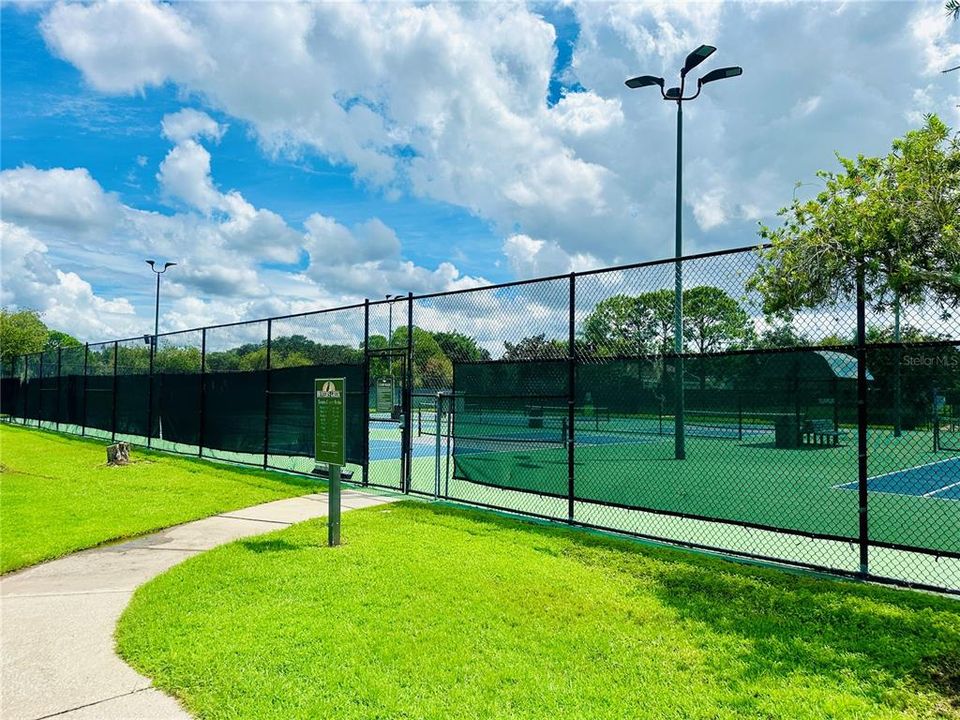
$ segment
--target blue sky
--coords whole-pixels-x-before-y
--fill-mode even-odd
[[[816,169],[832,166],[834,151],[877,153],[932,111],[957,126],[958,78],[938,73],[960,58],[958,27],[947,20],[940,3],[575,3],[412,5],[97,2],[81,5],[3,5],[0,11],[0,182],[3,222],[2,303],[43,310],[48,322],[87,339],[140,331],[153,314],[144,257],[177,260],[161,325],[170,329],[333,305],[388,292],[431,291],[660,257],[672,252],[674,111],[653,93],[627,92],[622,79],[645,71],[672,77],[687,51],[706,41],[721,48],[705,68],[742,64],[744,77],[711,87],[686,111],[684,236],[690,252],[753,244],[758,222],[774,222],[776,209],[789,201],[796,181],[814,182]]]
[[[409,242],[409,256],[417,262],[438,263],[449,257],[451,236],[463,254],[460,264],[466,270],[490,267],[500,254],[490,224],[453,205],[405,197],[388,201],[383,194],[358,185],[349,166],[329,162],[322,154],[308,151],[301,157],[268,157],[259,151],[256,139],[244,122],[206,108],[199,98],[186,95],[170,84],[140,94],[118,97],[91,90],[76,67],[50,54],[38,27],[42,11],[28,7],[4,8],[0,54],[3,109],[1,168],[14,168],[26,164],[38,167],[86,167],[105,189],[117,193],[124,204],[168,214],[173,209],[161,199],[155,168],[170,148],[159,132],[163,116],[190,107],[200,109],[232,128],[221,140],[213,166],[218,182],[225,187],[240,189],[253,204],[270,208],[297,225],[319,208],[348,225],[366,220],[373,205],[377,216]],[[506,267],[491,277],[508,280]],[[550,87],[554,99],[563,85],[558,82]]]

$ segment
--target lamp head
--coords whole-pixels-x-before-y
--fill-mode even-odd
[[[152,268],[154,268],[155,262],[154,260],[146,260],[145,262]]]
[[[681,78],[685,77],[687,73],[705,60],[717,50],[714,46],[702,45],[687,56],[685,60],[684,65],[681,71]]]
[[[666,99],[680,99],[680,87],[672,87],[667,90],[665,94]]]
[[[177,263],[171,262],[166,262],[164,266],[164,270],[165,270],[170,267],[177,265]]]
[[[708,83],[723,79],[731,78],[742,75],[743,71],[741,67],[737,66],[721,68],[711,71],[698,80],[698,85],[702,86]]]
[[[664,79],[656,76],[649,75],[645,75],[629,79],[625,81],[625,84],[628,88],[635,89],[648,86],[657,85],[662,89],[664,84]]]

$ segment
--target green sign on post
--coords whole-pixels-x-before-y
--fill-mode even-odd
[[[315,379],[315,462],[327,464],[329,475],[328,504],[328,545],[333,546],[340,544],[340,497],[341,469],[345,462],[345,405],[346,395],[344,378]]]
[[[377,380],[376,387],[376,412],[380,413],[392,411],[394,404],[394,379],[391,377],[382,377]]]

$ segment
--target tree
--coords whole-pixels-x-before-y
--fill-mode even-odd
[[[643,354],[647,352],[656,332],[655,322],[650,309],[640,298],[623,294],[618,294],[600,301],[584,322],[582,333],[588,348],[595,354],[599,356],[611,355],[615,356]]]
[[[0,357],[5,364],[9,364],[14,357],[25,354],[44,351],[48,334],[48,330],[37,311],[29,310],[12,311],[5,308],[0,308]]]
[[[538,359],[542,360],[567,358],[568,352],[568,343],[557,339],[547,340],[544,333],[538,335],[525,337],[515,344],[508,341],[504,343],[505,351],[502,359],[510,361]]]
[[[43,349],[48,350],[60,348],[75,347],[84,345],[74,337],[64,332],[56,330],[48,330],[47,338]]]
[[[589,352],[601,356],[669,353],[672,349],[673,335],[673,290],[656,290],[635,296],[621,295],[612,296],[598,303],[583,324],[583,337]]]
[[[683,298],[684,341],[687,348],[691,347],[701,355],[731,348],[751,337],[752,329],[749,317],[737,301],[723,290],[712,286],[698,286],[685,292]],[[698,361],[701,389],[705,388],[710,361],[702,356]],[[715,377],[724,377],[732,363],[722,361],[712,363]]]
[[[486,361],[491,359],[490,352],[479,346],[474,339],[460,332],[454,331],[452,332],[434,332],[433,336],[445,356],[452,361],[461,362],[469,362]]]
[[[956,21],[960,18],[960,0],[947,0],[945,7],[948,16],[952,17],[953,20]]]
[[[790,320],[781,320],[762,331],[757,342],[757,347],[763,349],[773,349],[799,347],[810,345],[809,339],[797,332]]]
[[[684,340],[701,354],[730,348],[750,337],[752,330],[749,317],[737,301],[723,290],[712,286],[699,286],[684,292],[683,303]]]
[[[829,305],[855,296],[858,273],[862,272],[866,297],[878,309],[886,308],[897,294],[904,303],[932,300],[945,307],[960,304],[960,144],[947,126],[931,114],[923,127],[895,140],[891,152],[883,158],[859,156],[854,160],[838,156],[842,171],[817,173],[825,182],[825,189],[809,201],[794,200],[791,206],[779,211],[785,222],[776,230],[760,225],[760,236],[773,244],[771,249],[762,252],[762,261],[747,286],[760,291],[767,314],[787,315],[793,310]]]
[[[449,360],[444,354],[438,343],[430,332],[414,325],[413,330],[413,377],[414,387],[423,388],[449,388],[452,383],[452,367]],[[392,347],[405,347],[407,343],[407,326],[401,326],[394,331],[392,343]],[[395,379],[400,380],[400,374],[402,367],[402,363],[394,361],[393,370]]]
[[[199,348],[192,346],[171,346],[159,348],[155,353],[154,362],[154,371],[158,373],[199,373],[201,369],[201,352]]]

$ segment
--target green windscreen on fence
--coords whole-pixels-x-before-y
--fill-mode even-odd
[[[482,484],[530,491],[548,495],[566,494],[568,484],[568,472],[564,437],[568,410],[569,367],[565,360],[544,360],[516,362],[465,363],[454,365],[454,387],[458,401],[452,422],[452,441],[455,475]]]
[[[173,372],[108,375],[68,375],[31,379],[24,383],[18,378],[3,378],[1,387],[3,412],[21,418],[81,426],[133,437],[149,436],[178,444],[198,446],[230,452],[262,455],[266,438],[270,455],[314,456],[313,380],[319,377],[344,377],[347,381],[347,455],[350,463],[363,463],[366,450],[363,369],[360,365],[335,364],[280,368],[268,371],[253,371],[193,373]]]
[[[363,463],[366,449],[366,439],[364,429],[366,410],[362,365],[335,364],[328,365],[292,367],[272,370],[270,378],[269,437],[269,454],[279,455],[314,456],[314,405],[313,401],[314,379],[322,377],[342,377],[346,379],[347,394],[346,401],[346,453],[348,462],[359,464]]]
[[[21,387],[22,383],[20,377],[4,377],[0,382],[0,413],[5,415],[16,416],[21,414],[22,410],[22,406]]]
[[[201,402],[201,375],[197,373],[183,373],[166,372],[153,375],[153,388],[152,437],[170,442],[195,446],[200,444]]]
[[[577,364],[574,398],[574,500],[736,522],[840,538],[858,538],[857,365],[854,355],[830,351],[801,351],[687,358],[684,363],[684,402],[682,416],[685,459],[676,459],[676,358],[611,359]],[[455,478],[482,485],[552,497],[569,496],[566,397],[566,362],[455,364],[451,430]],[[889,404],[877,401],[868,431],[871,486],[902,488],[894,502],[879,498],[871,515],[871,537],[886,542],[959,550],[960,537],[944,529],[943,516],[960,528],[960,503],[944,496],[932,502],[922,492],[945,484],[953,466],[934,454],[931,423],[923,419],[923,393],[930,397],[931,387],[911,378],[911,393],[901,408],[901,433],[895,436]],[[867,374],[870,398],[888,398],[893,377]],[[941,516],[939,522],[922,522],[932,512]],[[906,515],[916,519],[907,529],[900,523]],[[888,359],[876,358],[879,369]],[[926,468],[923,480],[916,467]]]

